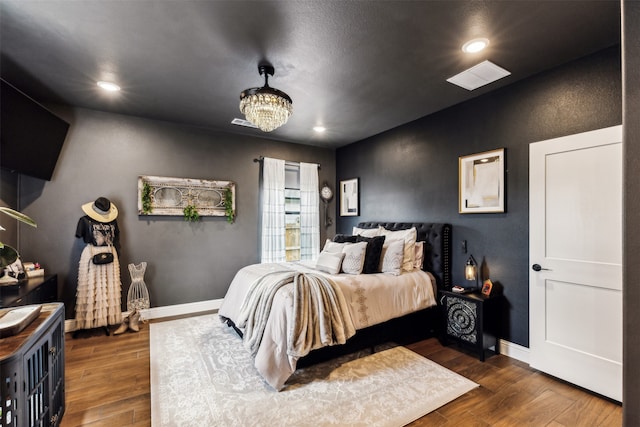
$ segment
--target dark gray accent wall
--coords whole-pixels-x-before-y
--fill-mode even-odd
[[[640,34],[640,1],[623,0],[622,5],[623,63],[623,125],[624,167],[624,228],[623,313],[624,326],[623,331],[624,346],[623,355],[624,388],[623,393],[623,424],[630,427],[640,425],[640,335],[637,328],[640,323],[640,264],[640,221],[638,221],[640,209]]]
[[[131,279],[126,265],[143,261],[148,263],[145,280],[149,290],[152,307],[194,302],[222,298],[237,270],[246,265],[259,262],[258,225],[259,164],[252,161],[260,155],[296,161],[321,163],[320,182],[327,181],[334,186],[335,168],[335,150],[280,142],[263,138],[233,135],[197,128],[83,109],[58,109],[71,126],[52,179],[48,182],[21,175],[19,208],[39,222],[37,230],[22,226],[19,242],[21,254],[25,260],[39,261],[49,273],[58,273],[60,295],[67,308],[67,318],[74,317],[78,264],[83,244],[74,236],[78,219],[83,215],[81,205],[102,196],[109,198],[119,209],[118,223],[121,231],[121,272],[123,285],[122,296],[124,304]],[[182,217],[160,216],[137,216],[137,180],[139,175],[149,175],[234,181],[237,186],[237,220],[229,225],[224,217],[205,217],[198,223],[186,223]]]
[[[337,181],[360,177],[360,217],[339,217],[336,231],[347,234],[358,221],[414,221],[447,222],[453,224],[453,283],[464,285],[463,266],[470,252],[482,266],[483,276],[503,286],[508,306],[505,314],[503,339],[528,347],[529,312],[528,307],[529,246],[528,161],[529,143],[621,124],[621,81],[620,46],[615,46],[442,111],[337,150],[336,155]],[[497,214],[458,214],[458,157],[505,147],[506,157],[506,212]],[[464,254],[461,249],[462,240],[467,240],[468,253]]]

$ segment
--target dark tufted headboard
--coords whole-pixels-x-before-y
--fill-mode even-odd
[[[358,228],[374,228],[381,226],[391,231],[403,230],[416,227],[417,233],[417,241],[425,241],[424,250],[424,259],[423,270],[430,272],[436,277],[437,284],[439,288],[450,287],[452,283],[451,274],[451,225],[442,223],[413,223],[391,222],[362,222],[357,225]]]

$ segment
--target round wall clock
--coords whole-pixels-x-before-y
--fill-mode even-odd
[[[332,198],[333,196],[333,192],[331,188],[325,183],[320,191],[320,195],[321,199],[325,202],[329,202]]]
[[[325,210],[325,227],[329,227],[332,223],[332,219],[328,216],[328,205],[331,200],[333,196],[333,191],[325,181],[320,191],[320,197],[324,204]]]

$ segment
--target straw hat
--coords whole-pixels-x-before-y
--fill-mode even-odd
[[[82,210],[91,218],[97,221],[107,223],[115,220],[118,215],[118,208],[105,197],[100,197],[93,202],[90,202],[82,205]]]

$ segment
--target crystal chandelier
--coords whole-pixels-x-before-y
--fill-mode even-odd
[[[260,75],[265,75],[265,83],[263,87],[257,87],[244,90],[240,95],[240,111],[245,115],[246,119],[255,125],[264,132],[269,132],[285,124],[292,113],[292,100],[287,94],[277,89],[269,87],[268,82],[268,75],[274,75],[274,66],[262,64],[258,66]]]

